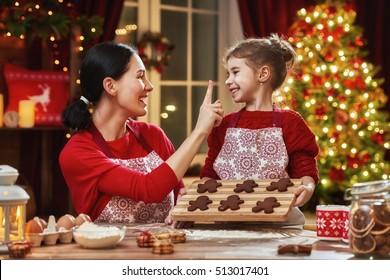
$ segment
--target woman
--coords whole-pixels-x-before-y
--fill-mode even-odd
[[[81,98],[68,106],[62,114],[63,121],[66,127],[77,131],[61,152],[59,160],[64,177],[71,192],[74,205],[77,212],[90,215],[93,221],[109,223],[139,223],[170,222],[169,213],[179,196],[185,193],[184,185],[181,180],[202,142],[214,126],[220,123],[223,113],[221,102],[211,103],[212,85],[210,81],[194,130],[175,153],[173,146],[161,129],[154,125],[130,119],[145,115],[147,111],[147,98],[153,87],[147,78],[143,62],[132,47],[114,42],[104,42],[95,46],[88,51],[80,69],[80,76],[82,92]]]

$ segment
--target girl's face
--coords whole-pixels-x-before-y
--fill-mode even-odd
[[[153,86],[146,77],[144,64],[138,55],[134,54],[131,58],[129,62],[129,69],[119,80],[115,81],[115,88],[117,91],[117,100],[119,107],[123,108],[128,115],[132,117],[145,115],[147,112],[147,101],[148,93],[153,90]]]
[[[249,103],[256,101],[257,90],[259,89],[259,84],[257,76],[255,71],[246,64],[246,59],[242,58],[238,58],[231,56],[227,62],[227,78],[225,82],[228,88],[232,95],[234,102],[238,103],[242,102]]]

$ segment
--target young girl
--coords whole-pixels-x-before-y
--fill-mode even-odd
[[[61,152],[59,160],[64,177],[71,192],[74,205],[77,212],[90,215],[93,221],[108,223],[151,223],[169,221],[169,213],[179,195],[184,194],[184,186],[181,180],[202,142],[214,126],[220,123],[223,113],[220,101],[211,104],[212,86],[210,81],[204,101],[201,107],[197,123],[193,131],[176,152],[171,143],[161,129],[154,125],[129,119],[145,115],[147,111],[147,98],[153,88],[146,76],[144,64],[136,53],[131,47],[113,42],[106,42],[97,45],[90,49],[82,63],[80,73],[81,85],[83,94],[79,100],[69,105],[63,112],[63,121],[66,127],[77,131]]]
[[[208,138],[209,152],[200,176],[228,180],[236,179],[240,180],[251,179],[276,179],[286,177],[302,179],[302,185],[294,192],[297,197],[295,205],[300,207],[309,200],[319,179],[316,159],[319,149],[314,135],[299,114],[291,110],[281,110],[272,103],[272,93],[282,85],[290,68],[294,66],[296,54],[291,45],[286,41],[276,35],[272,35],[268,38],[258,39],[249,39],[239,42],[228,50],[224,60],[228,76],[225,82],[235,102],[246,104],[242,110],[230,114],[224,117],[220,126],[214,128]],[[300,224],[304,223],[304,217],[296,207],[293,212],[289,222]]]

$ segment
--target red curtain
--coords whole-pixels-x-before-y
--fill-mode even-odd
[[[382,69],[378,76],[385,78],[385,83],[381,86],[384,90],[389,99],[387,103],[387,110],[390,111],[390,57],[389,53],[390,47],[390,2],[383,0],[356,0],[357,14],[356,23],[364,28],[363,38],[366,40],[367,44],[366,48],[369,53],[367,59],[375,65],[380,65]]]
[[[294,21],[296,14],[299,9],[313,5],[314,0],[280,0],[276,1],[272,0],[237,0],[238,2],[245,37],[263,37],[267,36],[271,33],[286,34],[289,27]]]
[[[389,98],[386,108],[390,112],[390,55],[387,53],[390,48],[390,2],[385,0],[352,0],[356,7],[357,14],[356,23],[364,29],[364,37],[367,43],[365,48],[369,53],[368,60],[376,66],[381,66],[382,70],[377,77],[384,77],[385,81],[382,87]],[[311,6],[316,5],[318,1],[312,0],[280,0],[276,1],[272,0],[237,0],[239,7],[245,37],[251,37],[255,36],[260,37],[268,36],[271,33],[286,34],[288,29],[295,19],[297,11],[302,8],[307,8]]]

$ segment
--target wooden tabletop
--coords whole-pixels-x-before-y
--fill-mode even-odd
[[[221,259],[315,259],[319,260],[344,259],[350,259],[354,257],[347,244],[341,241],[321,241],[317,239],[314,231],[292,228],[285,228],[254,225],[229,225],[225,224],[213,225],[202,224],[185,230],[187,239],[185,243],[174,244],[174,253],[162,255],[152,253],[152,248],[137,247],[136,238],[145,227],[128,225],[125,238],[112,249],[86,249],[73,242],[69,244],[43,245],[39,247],[32,247],[32,252],[24,258],[41,260],[52,259],[66,260],[91,259],[133,260],[140,259],[212,259],[216,260]],[[278,246],[289,244],[313,244],[311,255],[277,254]],[[1,259],[8,259],[9,255],[0,255]]]

